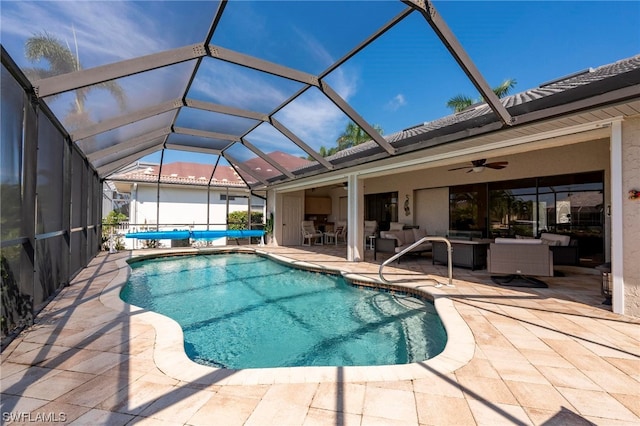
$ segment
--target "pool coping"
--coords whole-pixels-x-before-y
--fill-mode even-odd
[[[425,285],[423,281],[386,284],[356,273],[350,273],[308,262],[302,262],[256,248],[239,247],[179,249],[156,252],[117,261],[118,275],[103,288],[99,299],[104,306],[128,316],[131,321],[142,321],[154,326],[156,333],[153,358],[156,365],[164,374],[177,380],[206,385],[250,385],[284,383],[361,382],[411,380],[449,374],[467,364],[474,356],[475,342],[472,332],[457,310],[445,291],[432,285]],[[221,253],[226,252],[241,252],[258,254],[299,268],[341,275],[358,285],[377,287],[391,291],[402,291],[432,300],[449,338],[443,352],[431,359],[415,363],[397,365],[326,367],[291,367],[232,369],[217,368],[199,364],[188,358],[184,350],[182,329],[172,318],[123,302],[119,296],[121,288],[128,280],[131,270],[128,262],[167,256]]]

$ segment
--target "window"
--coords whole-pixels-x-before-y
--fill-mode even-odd
[[[454,187],[450,189],[449,203],[450,209],[450,224],[449,228],[455,230],[462,230],[466,231],[470,230],[481,231],[486,235],[486,199],[487,195],[486,184],[473,184]]]
[[[450,187],[449,204],[449,214],[450,230],[481,230],[484,236],[491,237],[538,236],[542,231],[569,235],[578,244],[581,261],[585,266],[596,265],[604,262],[604,175],[602,171],[553,176]]]
[[[527,236],[536,236],[539,230],[538,221],[539,217],[536,190],[536,179],[522,179],[511,181],[495,182],[488,184],[489,202],[489,216],[490,222],[489,235],[493,237],[518,235]]]
[[[365,220],[376,220],[378,223],[378,228],[383,231],[389,229],[389,223],[398,221],[398,192],[388,192],[390,193],[371,194],[365,195]]]
[[[247,199],[247,196],[230,195],[228,196],[225,194],[220,194],[220,200],[222,201],[226,201],[226,200],[230,201],[234,201],[238,200]]]

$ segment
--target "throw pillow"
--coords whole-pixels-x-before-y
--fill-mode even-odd
[[[542,233],[540,236],[541,239],[546,239],[552,241],[558,241],[557,245],[562,246],[568,246],[570,243],[571,237],[568,235],[557,234],[549,233]]]
[[[413,228],[412,231],[413,231],[414,241],[417,241],[422,238],[427,236],[427,232],[426,229],[419,229]]]
[[[403,223],[395,222],[391,222],[389,231],[396,231],[403,230],[404,225]]]
[[[404,241],[401,234],[402,233],[386,232],[385,231],[384,238],[393,239],[395,239],[397,243],[397,246],[401,246],[404,245]]]

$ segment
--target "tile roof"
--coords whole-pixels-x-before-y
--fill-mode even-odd
[[[161,174],[163,183],[178,184],[186,184],[198,186],[207,186],[215,165],[189,162],[173,162],[163,164]],[[114,176],[109,180],[120,181],[130,181],[154,183],[158,181],[158,164],[137,163],[139,165]],[[246,187],[244,181],[232,167],[219,165],[216,169],[211,185]],[[259,156],[242,163],[253,171],[257,177],[272,178],[283,175]],[[276,151],[267,155],[285,168],[291,170],[314,163],[308,160],[282,152]]]
[[[502,98],[501,102],[513,116],[528,112],[535,111],[570,102],[623,87],[640,84],[640,54],[614,63],[586,70],[542,84],[536,88]],[[396,147],[408,146],[419,140],[425,140],[440,135],[491,123],[498,120],[487,103],[478,103],[461,112],[456,113],[428,122],[423,123],[386,136],[386,140]],[[384,152],[373,140],[336,153],[326,158],[333,163],[338,163],[349,158],[362,158]],[[608,85],[608,80],[615,80]]]

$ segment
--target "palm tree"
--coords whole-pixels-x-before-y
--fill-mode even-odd
[[[463,94],[460,94],[453,97],[448,101],[446,105],[454,111],[452,112],[461,112],[475,103],[482,102],[483,100],[482,98],[475,100],[468,96]],[[492,91],[500,98],[501,98],[509,94],[510,90],[516,85],[517,81],[514,79],[506,79],[499,85],[493,88]]]
[[[349,122],[343,132],[336,141],[337,146],[329,148],[322,146],[320,147],[318,152],[323,158],[334,154],[339,151],[361,144],[371,139],[371,137],[361,128],[352,122]],[[374,125],[373,127],[381,136],[384,132],[380,125]],[[314,160],[310,157],[308,157],[309,160]]]
[[[346,127],[343,133],[338,137],[337,141],[337,149],[338,151],[342,150],[358,145],[372,139],[363,129],[352,122],[349,122]],[[378,125],[374,125],[373,127],[378,133],[383,134],[382,128]]]
[[[25,44],[25,56],[31,62],[35,63],[42,60],[49,63],[49,69],[37,67],[25,69],[25,73],[32,81],[81,70],[82,69],[76,45],[76,55],[58,39],[48,33],[44,32],[30,37]],[[105,89],[113,95],[121,110],[126,110],[126,97],[122,88],[114,81],[109,81],[75,90],[75,100],[65,121],[73,128],[88,124],[90,120],[85,109],[85,102],[89,91],[96,88]]]

